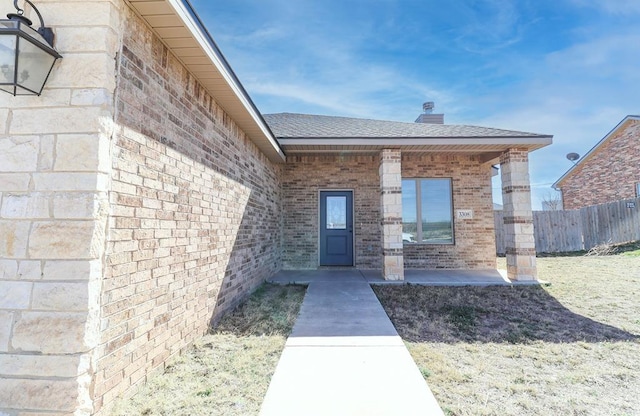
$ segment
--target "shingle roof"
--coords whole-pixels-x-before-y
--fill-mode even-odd
[[[551,136],[532,133],[466,125],[428,124],[329,116],[287,113],[279,113],[275,114],[264,114],[263,117],[277,138],[281,139],[286,138],[544,138]]]

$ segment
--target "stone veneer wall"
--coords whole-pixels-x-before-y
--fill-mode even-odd
[[[270,162],[137,17],[128,11],[118,74],[116,131],[112,154],[113,158],[110,199],[111,210],[107,238],[106,268],[102,290],[101,326],[103,330],[98,352],[95,398],[97,408],[144,380],[146,375],[207,331],[211,320],[235,305],[266,278],[281,268],[281,167]]]
[[[583,207],[637,197],[636,192],[636,184],[640,183],[640,121],[630,120],[619,128],[618,132],[599,148],[589,159],[585,161],[567,178],[562,182],[563,209],[578,209]]]
[[[491,165],[481,163],[471,156],[423,155],[404,153],[402,159],[402,178],[452,178],[454,221],[454,245],[404,244],[404,262],[406,268],[424,268],[428,269],[445,268],[476,269],[496,268],[495,251],[495,236],[492,200]],[[455,220],[456,209],[473,209],[473,219]]]
[[[65,0],[36,1],[48,25],[52,25],[56,35],[56,47],[64,57],[55,66],[42,96],[15,97],[2,93],[0,100],[0,415],[18,415],[91,414],[95,373],[94,350],[99,340],[99,304],[108,210],[108,190],[110,165],[109,141],[113,131],[113,94],[116,82],[114,57],[119,47],[121,2],[117,0],[80,2]]]
[[[381,243],[379,207],[380,203],[380,183],[378,173],[379,155],[362,155],[340,156],[325,155],[319,156],[289,156],[283,172],[284,247],[283,252],[283,267],[289,269],[314,269],[318,267],[319,261],[318,243],[319,211],[319,190],[354,190],[354,231],[356,267],[365,268],[381,268]]]
[[[356,267],[382,269],[381,223],[380,212],[380,181],[379,176],[380,154],[370,155],[325,155],[289,156],[283,175],[284,242],[283,263],[284,268],[318,268],[318,194],[321,189],[354,189]],[[490,165],[478,162],[475,158],[466,156],[422,155],[406,153],[402,155],[402,177],[426,178],[433,177],[452,177],[453,183],[454,209],[473,209],[474,219],[455,221],[455,245],[434,245],[404,244],[404,263],[406,268],[459,268],[478,269],[495,268],[495,242]]]

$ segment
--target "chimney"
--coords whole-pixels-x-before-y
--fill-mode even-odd
[[[444,114],[434,114],[432,113],[435,106],[434,102],[424,102],[423,105],[423,112],[415,121],[416,123],[435,124],[444,124]]]

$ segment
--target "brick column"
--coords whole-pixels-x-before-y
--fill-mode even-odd
[[[401,183],[401,151],[397,149],[382,149],[380,156],[380,165],[379,169],[381,200],[381,211],[383,266],[383,277],[387,280],[404,280],[404,270],[402,228],[402,206]]]
[[[512,149],[502,154],[500,159],[504,213],[505,239],[507,266],[508,279],[522,281],[537,280],[536,255],[530,192],[530,184],[528,166],[528,152],[523,149]]]

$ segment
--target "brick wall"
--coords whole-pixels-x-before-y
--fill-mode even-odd
[[[356,266],[363,268],[381,268],[381,244],[379,211],[380,199],[379,192],[380,184],[378,175],[379,157],[367,155],[353,156],[327,156],[289,156],[283,172],[283,205],[284,215],[283,267],[290,269],[308,268],[315,269],[319,264],[318,241],[319,212],[318,203],[320,190],[354,190],[354,230]]]
[[[472,157],[464,156],[431,155],[416,155],[405,152],[402,159],[402,178],[452,178],[454,216],[457,209],[473,209],[473,219],[454,220],[455,245],[440,245],[404,244],[404,260],[406,268],[425,268],[429,269],[442,268],[479,269],[495,268],[495,243],[491,180],[491,166],[479,162]]]
[[[318,268],[318,195],[320,189],[353,189],[355,214],[354,221],[356,267],[382,269],[379,163],[381,157],[377,154],[353,156],[289,156],[283,175],[284,242],[283,261],[284,268]],[[402,176],[408,178],[449,177],[453,179],[454,209],[472,209],[475,217],[470,220],[460,220],[455,223],[455,245],[430,245],[404,244],[404,262],[406,268],[495,268],[495,244],[491,189],[491,166],[481,164],[472,157],[461,156],[415,155],[406,152],[402,157]]]
[[[137,17],[128,12],[118,74],[116,132],[112,155],[113,160],[109,198],[111,207],[107,240],[106,268],[102,290],[102,337],[99,345],[95,393],[97,409],[144,379],[147,374],[207,331],[210,321],[236,304],[267,277],[280,269],[281,231],[280,181],[281,167],[270,162]]]
[[[583,207],[636,197],[636,184],[640,182],[640,121],[634,120],[629,120],[612,136],[602,145],[569,176],[563,182],[561,187],[564,209],[578,209]]]

